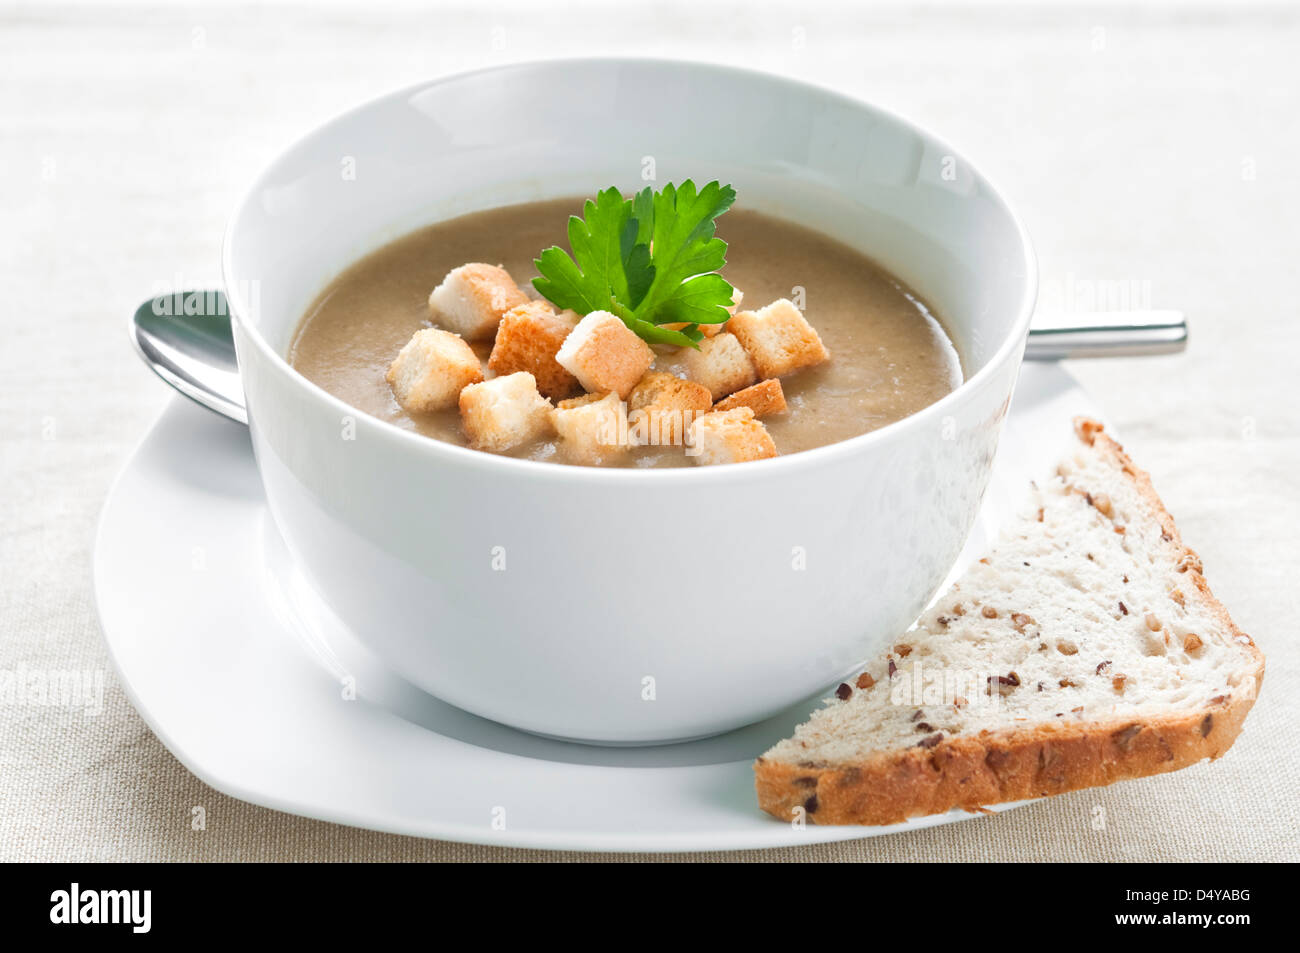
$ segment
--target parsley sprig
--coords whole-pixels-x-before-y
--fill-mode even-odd
[[[613,312],[644,340],[695,347],[703,336],[697,325],[725,322],[735,289],[716,271],[725,265],[726,242],[715,236],[715,221],[735,202],[735,189],[713,181],[698,190],[689,178],[678,186],[668,183],[659,192],[648,186],[628,200],[613,186],[585,203],[582,217],[571,216],[567,227],[572,258],[557,245],[547,249],[534,261],[540,276],[533,281],[535,289],[558,307],[586,314],[599,309]],[[663,326],[683,323],[681,330]]]

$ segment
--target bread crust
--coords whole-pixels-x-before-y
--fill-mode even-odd
[[[860,763],[848,765],[779,762],[760,757],[753,766],[760,808],[787,822],[803,811],[804,820],[820,824],[884,825],[959,808],[976,811],[988,805],[1042,797],[1176,770],[1226,753],[1236,739],[1263,681],[1266,660],[1252,640],[1235,625],[1224,606],[1214,597],[1202,573],[1200,559],[1182,541],[1173,520],[1152,486],[1151,480],[1095,420],[1077,418],[1074,425],[1081,441],[1112,455],[1156,515],[1207,610],[1218,616],[1233,639],[1246,646],[1254,659],[1254,685],[1189,712],[1144,719],[1127,718],[1049,723],[942,739],[932,746],[880,752]]]
[[[756,417],[762,417],[783,412],[788,408],[779,379],[771,378],[736,392],[720,401],[713,407],[714,411],[721,412],[745,406],[753,410]]]
[[[607,311],[593,311],[582,318],[555,355],[555,360],[575,377],[585,390],[592,392],[616,392],[623,401],[652,365],[655,357],[653,350],[618,317]]]
[[[770,435],[749,407],[740,407],[727,411],[713,412],[699,416],[691,426],[691,445],[696,449],[691,462],[701,465],[736,463],[775,457],[778,452]]]
[[[511,308],[502,316],[488,363],[489,369],[502,376],[521,371],[530,372],[536,381],[538,390],[543,396],[555,400],[565,399],[581,390],[578,380],[554,359],[564,340],[577,324],[577,315],[569,310],[558,315],[546,300],[528,302]]]

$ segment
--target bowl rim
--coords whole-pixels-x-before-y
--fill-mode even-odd
[[[279,373],[315,399],[372,426],[376,435],[430,456],[431,462],[517,471],[521,476],[588,483],[610,482],[644,486],[675,486],[680,483],[762,479],[797,470],[835,463],[873,445],[896,439],[929,423],[985,387],[1004,365],[1022,352],[1034,310],[1038,287],[1037,262],[1028,230],[1003,193],[965,154],[925,127],[889,109],[820,84],[760,70],[682,58],[613,56],[609,57],[569,57],[520,61],[452,73],[391,90],[344,110],[290,142],[268,161],[241,195],[230,214],[222,241],[221,272],[231,320]],[[248,306],[233,275],[232,249],[236,228],[283,159],[329,131],[381,103],[402,99],[433,88],[496,73],[563,69],[577,66],[632,66],[669,69],[687,67],[773,84],[803,94],[815,94],[835,103],[882,116],[959,158],[1010,222],[1019,241],[1025,277],[1017,316],[1004,338],[982,368],[943,397],[913,413],[867,433],[808,450],[738,465],[655,468],[583,466],[556,461],[538,461],[482,452],[406,430],[356,408],[316,384],[292,366],[243,316]],[[250,412],[250,427],[256,425]]]

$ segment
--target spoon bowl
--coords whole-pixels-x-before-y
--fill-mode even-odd
[[[242,424],[248,421],[238,369],[226,299],[221,291],[185,292],[151,298],[135,309],[130,328],[131,340],[141,358],[156,374],[179,392],[202,406]]]

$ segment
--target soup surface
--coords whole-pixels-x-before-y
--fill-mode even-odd
[[[737,207],[719,219],[717,234],[729,244],[723,275],[744,294],[743,308],[759,308],[781,297],[796,301],[831,353],[829,361],[780,379],[789,409],[762,419],[782,455],[822,446],[864,434],[920,410],[955,389],[962,381],[961,361],[943,329],[919,297],[862,254],[813,230]],[[439,440],[466,446],[457,409],[425,414],[407,412],[398,404],[385,378],[390,363],[417,330],[432,326],[427,303],[430,292],[452,268],[474,261],[501,264],[533,298],[534,257],[551,245],[565,246],[568,215],[582,213],[580,198],[518,205],[476,213],[420,229],[369,254],[334,279],[308,309],[290,344],[288,359],[307,378],[360,411]],[[692,465],[680,446],[645,446],[630,450],[620,465],[643,467]],[[518,446],[510,456],[564,462],[553,438]],[[655,368],[685,376],[674,348],[658,346]],[[486,373],[491,342],[473,342]]]

